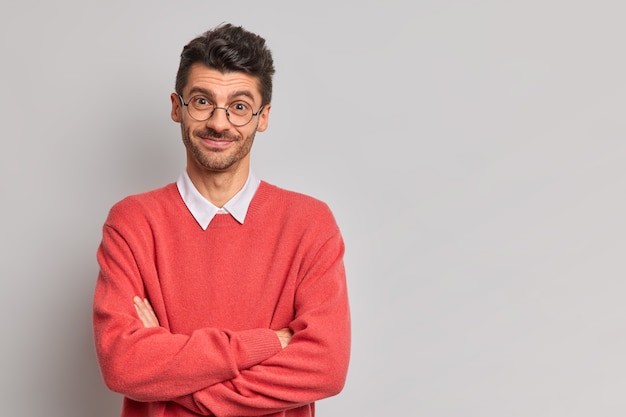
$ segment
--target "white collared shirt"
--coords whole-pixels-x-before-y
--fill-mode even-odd
[[[246,181],[242,189],[220,208],[214,205],[203,196],[199,192],[190,179],[186,169],[180,176],[176,184],[182,199],[191,213],[203,230],[206,230],[209,224],[216,214],[231,214],[242,225],[252,199],[261,182],[250,172]]]

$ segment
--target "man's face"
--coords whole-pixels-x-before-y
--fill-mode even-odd
[[[257,131],[263,132],[267,127],[270,105],[266,105],[257,116],[253,116],[248,124],[238,127],[230,122],[224,109],[241,101],[250,105],[255,113],[261,106],[261,97],[255,77],[240,72],[224,73],[208,68],[200,63],[191,67],[187,83],[182,93],[182,98],[186,104],[192,99],[217,106],[210,118],[204,121],[193,120],[177,94],[172,94],[172,119],[181,124],[182,138],[187,150],[187,168],[193,172],[214,171],[235,173],[249,170],[249,154]]]

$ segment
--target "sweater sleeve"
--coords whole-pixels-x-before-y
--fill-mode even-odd
[[[106,223],[103,230],[103,237],[97,253],[100,270],[96,284],[93,305],[93,324],[97,357],[105,384],[112,390],[138,401],[165,401],[192,393],[211,385],[237,377],[241,371],[258,364],[281,351],[280,341],[271,329],[254,329],[236,332],[210,328],[199,329],[188,335],[170,333],[165,327],[144,328],[134,309],[132,298],[136,295],[145,295],[145,285],[137,259],[145,250],[144,246],[134,247],[136,240],[140,240],[130,232],[132,243],[115,228]],[[156,305],[157,314],[162,322],[167,320],[165,313],[160,314]]]
[[[339,393],[344,385],[348,368],[350,345],[350,316],[343,258],[344,246],[341,236],[338,232],[318,251],[297,290],[295,306],[295,317],[290,326],[294,333],[291,343],[279,353],[257,365],[243,371],[229,380],[215,384],[190,395],[179,398],[174,401],[199,414],[221,416],[255,416],[292,409]]]

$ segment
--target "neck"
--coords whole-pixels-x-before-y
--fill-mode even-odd
[[[213,204],[218,207],[222,207],[238,192],[242,189],[249,175],[249,166],[244,169],[240,169],[235,172],[204,171],[200,172],[195,171],[188,166],[187,172],[193,184],[202,195]]]

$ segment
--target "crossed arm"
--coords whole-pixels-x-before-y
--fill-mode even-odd
[[[158,319],[148,299],[143,299],[136,295],[133,299],[135,309],[145,329],[146,328],[160,327]],[[288,328],[279,329],[274,331],[279,339],[283,349],[287,347],[289,344],[293,335],[293,331]]]
[[[201,415],[259,415],[299,407],[337,393],[343,388],[349,357],[350,336],[348,303],[342,262],[343,246],[338,233],[314,253],[294,295],[293,304],[295,315],[286,328],[278,330],[263,328],[235,331],[201,327],[188,335],[169,333],[166,315],[160,316],[163,304],[159,298],[147,300],[141,290],[145,286],[149,295],[153,280],[142,279],[137,265],[152,261],[135,258],[150,251],[131,250],[127,242],[115,229],[107,226],[99,255],[101,270],[96,289],[94,316],[97,352],[107,386],[137,402],[155,402],[170,401]],[[143,272],[150,278],[151,270]],[[154,311],[159,312],[160,321]]]
[[[200,391],[193,395],[188,395],[172,400],[180,405],[201,415],[214,415],[214,411],[210,410],[206,407],[206,402],[210,396],[209,392]],[[158,319],[148,299],[135,296],[133,299],[133,305],[141,322],[145,329],[161,327]],[[291,329],[286,328],[274,331],[280,342],[282,349],[285,349],[291,341],[294,333]],[[229,385],[223,388],[227,391],[222,390],[222,396],[228,399],[225,404],[231,403],[234,400],[238,402],[242,399],[238,393],[235,397],[228,398],[232,387]],[[273,411],[278,411],[285,407],[285,409],[291,408],[298,405],[297,403],[291,406],[286,406],[283,400],[276,400]],[[249,392],[252,396],[252,403],[246,405],[242,404],[236,407],[243,407],[243,409],[253,410],[257,407],[254,403],[254,397],[262,392],[255,394]],[[218,383],[215,387],[219,390],[220,388]]]

